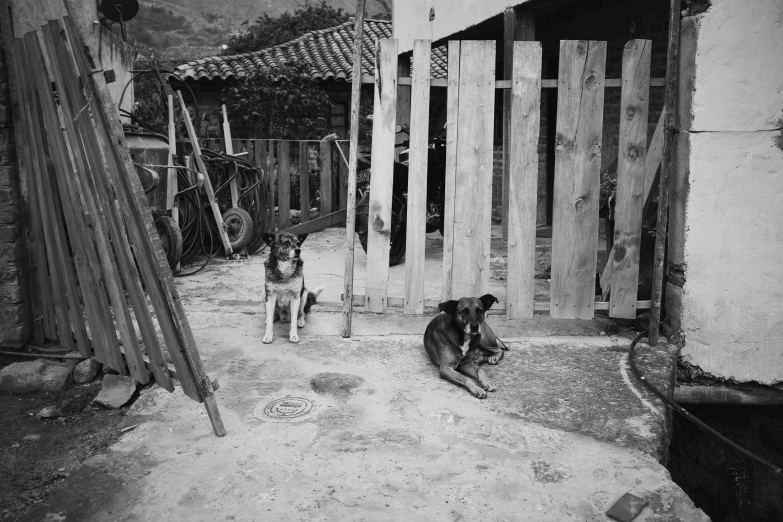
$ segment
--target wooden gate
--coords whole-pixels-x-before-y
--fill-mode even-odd
[[[442,300],[487,293],[490,268],[492,163],[495,88],[510,89],[512,99],[508,143],[511,174],[509,189],[506,299],[495,307],[514,319],[532,318],[534,311],[549,311],[554,318],[591,319],[596,309],[609,310],[611,317],[634,318],[637,310],[651,307],[649,301],[637,301],[642,210],[660,160],[660,151],[654,138],[651,148],[658,157],[647,159],[647,135],[651,41],[634,39],[625,46],[622,61],[622,80],[605,80],[606,41],[561,41],[558,80],[541,80],[542,50],[540,42],[514,42],[512,80],[495,80],[495,41],[450,41],[448,49],[448,81],[430,79],[430,68],[415,65],[430,63],[430,40],[417,40],[414,45],[412,78],[397,78],[397,44],[393,39],[380,40],[376,52],[375,94],[366,296],[354,295],[354,304],[364,304],[367,311],[384,313],[389,305],[403,305],[405,313],[423,313],[424,307],[438,305],[439,299],[424,299],[424,281],[429,93],[432,86],[447,86],[447,131]],[[540,106],[542,88],[557,88],[557,115],[550,302],[535,302],[534,297]],[[388,297],[389,243],[397,82],[411,85],[410,165],[407,209],[406,289],[403,297]],[[598,211],[604,100],[606,87],[621,87],[615,242],[602,279],[612,289],[609,302],[595,300],[599,216]]]

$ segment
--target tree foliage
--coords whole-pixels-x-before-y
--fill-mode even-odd
[[[317,81],[311,78],[306,64],[289,63],[272,71],[264,70],[243,79],[224,90],[227,108],[234,119],[239,119],[242,126],[251,129],[255,136],[279,139],[321,139],[327,132],[327,124],[326,117],[330,103],[329,97]]]
[[[277,17],[271,17],[266,13],[259,17],[242,32],[229,38],[224,54],[229,55],[244,53],[258,50],[290,41],[310,31],[332,27],[348,21],[350,17],[343,9],[330,6],[323,0],[313,4],[307,0],[291,13],[287,12]]]

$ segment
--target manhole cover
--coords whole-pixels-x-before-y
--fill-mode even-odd
[[[277,399],[267,404],[263,411],[263,415],[270,418],[279,419],[289,419],[298,417],[308,414],[312,408],[312,402],[304,398],[292,397],[284,397],[286,398]]]

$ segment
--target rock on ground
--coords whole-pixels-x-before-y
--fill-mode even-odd
[[[103,377],[101,392],[94,398],[94,402],[111,409],[118,409],[128,402],[136,391],[137,384],[134,378],[112,374],[108,374]]]
[[[60,409],[55,406],[47,406],[38,412],[37,416],[43,418],[52,418],[61,417],[62,413]]]
[[[74,380],[78,383],[88,383],[95,379],[102,366],[99,362],[92,358],[89,358],[81,362],[74,367],[73,374]]]
[[[37,359],[33,361],[27,361],[11,364],[0,371],[0,391],[10,393],[20,394],[41,391],[60,391],[70,382],[71,376],[70,367],[45,359]]]
[[[51,392],[59,392],[63,390],[72,382],[73,378],[71,370],[68,366],[64,366],[52,364],[44,368],[42,377],[43,381],[42,391]]]

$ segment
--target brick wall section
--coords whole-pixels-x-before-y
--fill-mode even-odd
[[[0,46],[0,347],[19,347],[24,345],[28,339],[31,331],[24,243],[19,218],[21,209],[18,171],[7,69],[4,50]]]

